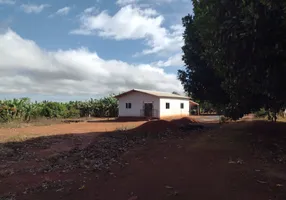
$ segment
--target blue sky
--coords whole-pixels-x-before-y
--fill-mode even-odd
[[[82,1],[74,0],[51,0],[47,1],[41,0],[0,0],[0,99],[27,96],[37,100],[47,99],[60,101],[101,97],[112,93],[116,93],[134,88],[183,92],[182,87],[176,76],[177,70],[183,67],[181,47],[183,43],[182,38],[183,29],[180,18],[192,12],[192,5],[190,0],[89,0]]]

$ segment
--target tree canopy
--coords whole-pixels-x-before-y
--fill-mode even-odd
[[[284,79],[286,75],[286,2],[282,1],[252,0],[193,0],[194,10],[194,14],[185,16],[182,21],[185,29],[183,36],[184,40],[183,53],[183,60],[187,67],[183,70],[179,70],[178,76],[184,87],[185,91],[196,99],[209,102],[218,109],[223,111],[225,115],[233,119],[237,119],[248,113],[264,108],[276,113],[285,106],[286,94],[286,85]]]

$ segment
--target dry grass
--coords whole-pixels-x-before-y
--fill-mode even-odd
[[[27,135],[29,134],[20,134],[22,135],[17,135],[9,137],[3,141],[4,143],[11,142],[23,142],[27,140],[33,138],[30,136]]]
[[[24,122],[18,121],[16,120],[11,122],[5,123],[0,123],[0,128],[20,128],[32,126],[46,126],[50,125],[63,123],[62,120],[63,119],[52,119],[40,118],[42,119],[33,120],[29,122]]]
[[[47,126],[57,124],[67,123],[64,121],[71,120],[81,120],[84,122],[94,122],[109,121],[113,121],[117,118],[98,118],[90,117],[92,118],[84,117],[83,118],[67,119],[53,119],[41,118],[33,120],[32,120],[29,122],[24,122],[15,120],[7,123],[0,123],[0,128],[21,128],[33,126]]]
[[[286,122],[286,118],[279,116],[278,119],[279,122]]]
[[[119,131],[118,132],[122,131],[126,131],[131,130],[136,128],[137,127],[133,125],[129,126],[125,126],[121,125],[123,126],[116,127],[115,131]]]

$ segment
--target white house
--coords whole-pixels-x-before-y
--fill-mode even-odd
[[[173,116],[188,116],[190,109],[190,98],[185,96],[178,95],[170,93],[153,91],[137,89],[131,90],[116,96],[119,102],[119,117],[140,117],[157,118],[161,118]]]

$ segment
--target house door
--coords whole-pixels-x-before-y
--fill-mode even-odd
[[[144,116],[147,117],[152,117],[153,105],[152,103],[145,103],[144,106]]]

